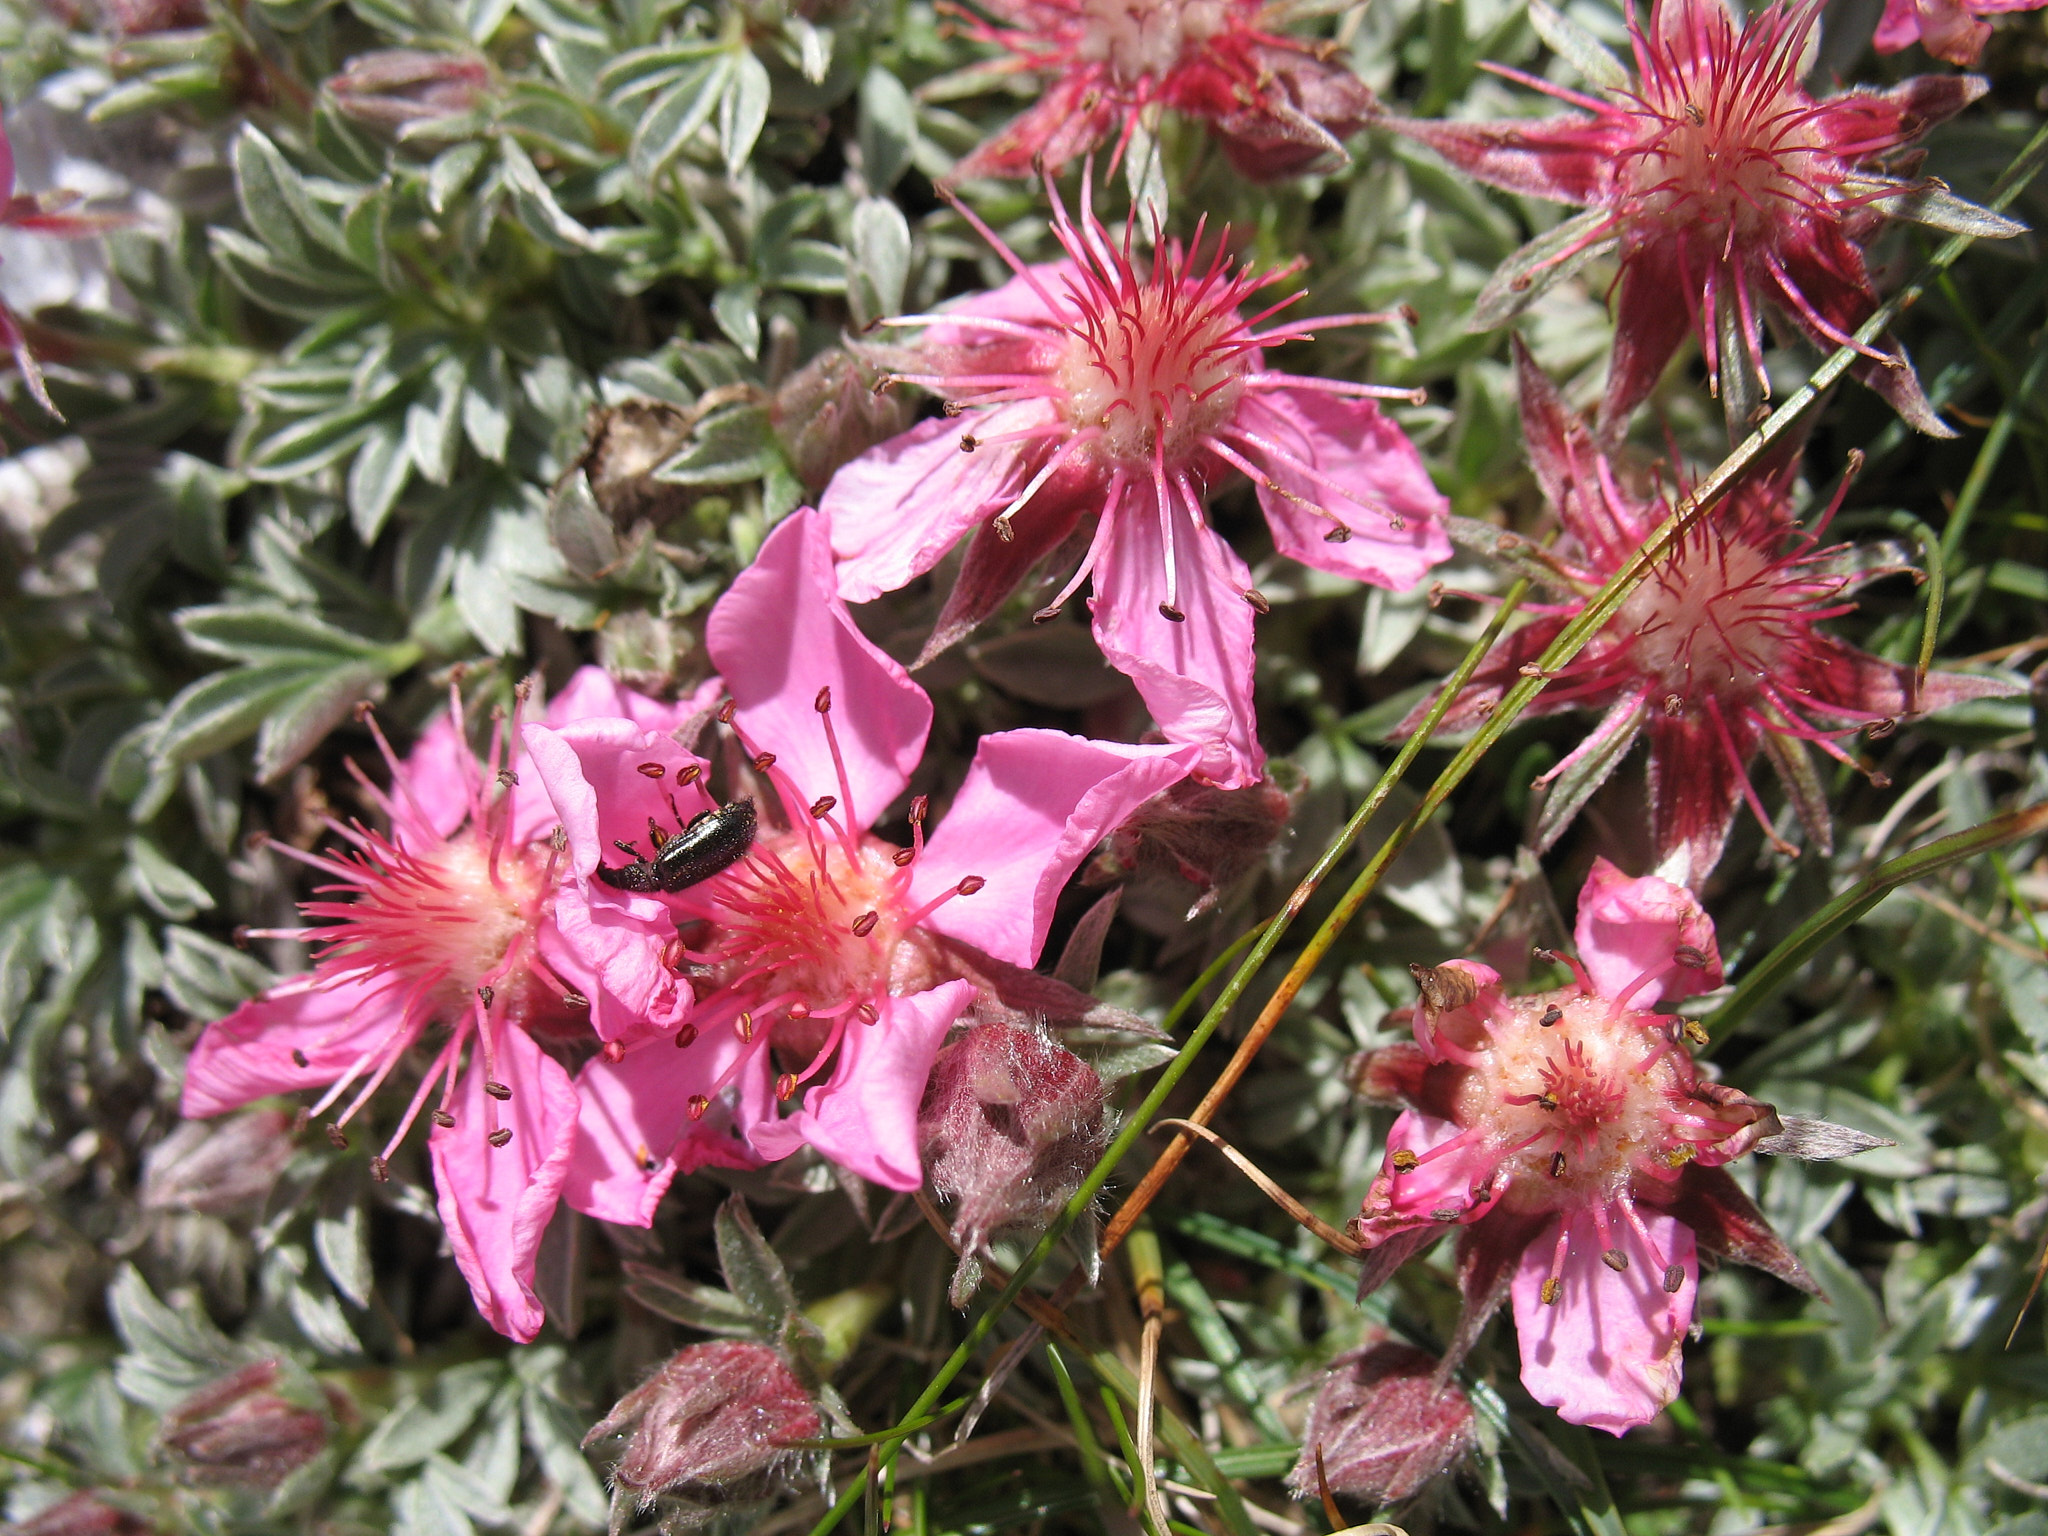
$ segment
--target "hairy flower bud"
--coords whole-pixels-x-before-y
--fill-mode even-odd
[[[691,1345],[674,1354],[650,1379],[621,1399],[583,1440],[586,1447],[608,1435],[625,1433],[627,1442],[612,1475],[618,1493],[637,1497],[643,1507],[665,1494],[693,1504],[734,1502],[773,1494],[794,1466],[791,1442],[817,1438],[822,1423],[810,1395],[775,1349],[756,1343],[724,1340]]]
[[[60,1500],[34,1515],[6,1526],[9,1536],[151,1536],[155,1528],[134,1515],[106,1503],[90,1492],[80,1492]]]
[[[1287,828],[1293,809],[1293,796],[1269,777],[1241,789],[1221,790],[1190,779],[1175,784],[1145,803],[1111,835],[1089,872],[1090,882],[1104,882],[1152,872],[1167,873],[1196,887],[1199,893],[1189,916],[1212,909],[1223,891],[1250,870]]]
[[[481,58],[409,49],[392,49],[367,52],[349,60],[342,71],[327,82],[325,90],[345,117],[401,136],[420,125],[461,115],[475,109],[489,83],[489,68]]]
[[[782,382],[770,405],[771,420],[798,477],[813,494],[821,492],[839,467],[910,426],[911,404],[902,394],[881,388],[889,373],[876,348],[857,345],[828,349]]]
[[[290,1113],[269,1107],[211,1122],[186,1122],[176,1127],[145,1155],[140,1203],[147,1210],[221,1215],[260,1203],[293,1155]]]
[[[298,1398],[316,1395],[309,1383],[296,1393],[291,1382],[279,1383],[285,1368],[274,1358],[253,1363],[191,1394],[166,1414],[160,1433],[161,1445],[189,1482],[210,1485],[270,1488],[319,1455],[327,1443],[331,1425],[326,1414]]]
[[[1101,1151],[1107,1136],[1103,1085],[1091,1067],[1038,1032],[1006,1023],[985,1021],[938,1055],[919,1115],[920,1140],[932,1188],[955,1204],[952,1237],[967,1261],[985,1250],[994,1235],[1008,1229],[1041,1230],[1071,1195]],[[965,1261],[954,1283],[953,1304],[963,1306],[979,1274],[978,1265]]]
[[[1323,1379],[1304,1428],[1302,1455],[1286,1485],[1301,1500],[1318,1498],[1326,1481],[1330,1491],[1373,1507],[1408,1497],[1463,1456],[1471,1441],[1474,1417],[1469,1399],[1455,1384],[1438,1381],[1438,1361],[1418,1348],[1382,1341],[1338,1358]]]

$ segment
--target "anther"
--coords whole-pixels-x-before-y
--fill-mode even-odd
[[[1398,1172],[1407,1173],[1419,1165],[1419,1156],[1411,1150],[1403,1148],[1393,1150],[1389,1157],[1390,1164]]]
[[[977,875],[972,875],[962,878],[956,888],[957,894],[961,896],[972,896],[984,888],[987,882],[984,878]]]
[[[777,1077],[776,1088],[776,1096],[779,1102],[788,1102],[794,1095],[798,1086],[795,1074],[786,1072]]]
[[[686,1048],[694,1043],[698,1037],[699,1032],[696,1026],[685,1022],[679,1028],[674,1038],[674,1043],[677,1048]]]
[[[1680,944],[1674,947],[1673,959],[1678,965],[1693,969],[1705,969],[1709,963],[1709,958],[1705,951],[1689,944]]]
[[[550,837],[550,843],[553,851],[559,854],[567,850],[568,844],[568,835],[565,828],[559,825],[552,830]]]
[[[302,1069],[308,1068],[310,1064],[309,1059],[302,1049],[295,1047],[291,1050],[291,1058],[295,1065]]]
[[[1687,121],[1695,126],[1705,125],[1706,115],[1700,107],[1691,101],[1687,101],[1682,108]]]
[[[1661,702],[1663,710],[1667,717],[1676,718],[1684,713],[1685,702],[1682,696],[1674,692],[1666,695]]]
[[[346,1133],[337,1125],[328,1122],[324,1127],[327,1138],[334,1147],[339,1150],[347,1150],[350,1143]]]
[[[835,796],[825,795],[813,802],[809,808],[809,812],[814,819],[821,819],[832,811],[836,807],[837,801]]]
[[[1412,326],[1420,323],[1421,317],[1419,310],[1410,302],[1404,301],[1398,307],[1396,312],[1403,321]]]
[[[659,780],[665,776],[665,766],[655,762],[646,762],[638,765],[636,771],[645,777],[654,780]]]
[[[1565,1153],[1561,1150],[1553,1151],[1550,1166],[1550,1173],[1553,1178],[1562,1178],[1565,1174],[1567,1165]]]
[[[373,1181],[380,1184],[389,1182],[388,1164],[385,1158],[374,1154],[369,1160],[369,1170]]]
[[[351,711],[355,719],[359,722],[366,722],[374,712],[374,708],[370,700],[359,700]]]
[[[435,1125],[443,1129],[451,1129],[455,1127],[456,1121],[453,1115],[445,1111],[437,1109],[429,1113]]]
[[[776,754],[764,751],[752,759],[752,765],[756,771],[765,772],[773,766],[776,761]]]
[[[1629,1259],[1619,1248],[1605,1250],[1601,1255],[1602,1261],[1612,1270],[1618,1273],[1627,1271],[1629,1267]]]
[[[507,1127],[501,1127],[487,1134],[487,1142],[495,1149],[501,1149],[510,1143],[513,1138],[513,1131]]]
[[[979,445],[979,441],[970,433],[963,434],[959,440],[959,449],[964,453],[973,453]]]
[[[906,867],[913,862],[916,852],[912,849],[907,848],[898,850],[891,855],[891,861],[898,868]]]
[[[878,911],[870,910],[857,917],[850,926],[855,937],[866,938],[873,932],[879,921]]]
[[[1557,1305],[1561,1298],[1563,1288],[1561,1279],[1554,1276],[1546,1279],[1541,1287],[1540,1298],[1543,1305]]]
[[[1185,621],[1185,614],[1181,611],[1168,603],[1160,602],[1158,610],[1162,617],[1171,622],[1180,623]]]
[[[1693,1160],[1696,1155],[1696,1150],[1690,1143],[1683,1143],[1662,1154],[1667,1167],[1678,1168]]]
[[[1546,1028],[1552,1027],[1559,1023],[1563,1017],[1562,1010],[1555,1005],[1547,1006],[1538,1021],[1540,1026]]]
[[[1546,1091],[1536,1101],[1539,1107],[1548,1113],[1554,1113],[1559,1107],[1560,1102],[1554,1093]]]
[[[493,1098],[501,1102],[509,1101],[512,1097],[512,1089],[507,1085],[500,1082],[487,1080],[484,1085],[484,1091]]]
[[[819,688],[814,700],[814,709],[820,714],[829,713],[832,706],[832,697],[830,685]]]
[[[664,945],[661,957],[661,964],[673,974],[681,975],[686,967],[686,948],[679,934]]]
[[[1057,618],[1063,610],[1059,605],[1053,604],[1034,612],[1031,617],[1031,622],[1035,625],[1043,625],[1051,622]]]
[[[677,776],[677,782],[679,786],[688,786],[694,784],[701,776],[703,767],[699,764],[692,763],[679,772]]]
[[[735,1030],[742,1043],[751,1043],[754,1037],[755,1024],[751,1011],[741,1011],[735,1022]]]
[[[1870,723],[1865,730],[1866,737],[1873,740],[1887,737],[1897,730],[1900,721],[1894,717],[1886,717]]]
[[[701,1120],[709,1108],[709,1098],[702,1094],[691,1095],[687,1105],[687,1114],[692,1121]]]
[[[572,1008],[586,1009],[590,1007],[590,999],[579,991],[571,990],[564,993],[562,997],[563,1005]]]
[[[1710,1043],[1710,1035],[1697,1020],[1683,1019],[1681,1027],[1686,1039],[1693,1047],[1703,1047]]]
[[[1323,541],[1332,544],[1342,544],[1347,543],[1353,538],[1353,531],[1345,524],[1337,523],[1324,533]]]
[[[601,1053],[607,1061],[616,1064],[622,1062],[626,1054],[624,1045],[621,1041],[613,1040],[605,1042],[601,1049]]]
[[[736,700],[728,699],[721,705],[716,717],[719,723],[725,725],[731,725],[736,713]]]
[[[1682,1265],[1672,1264],[1665,1269],[1662,1279],[1662,1288],[1666,1293],[1675,1294],[1682,1288],[1685,1278],[1685,1271]]]
[[[250,852],[258,852],[266,848],[271,839],[269,833],[261,830],[250,833],[244,840],[244,848]]]
[[[811,1010],[808,1004],[800,999],[788,1005],[786,1012],[788,1018],[794,1021],[801,1021],[810,1017]]]
[[[487,983],[476,988],[476,995],[484,1008],[489,1009],[493,1004],[495,996],[494,988]]]
[[[1244,591],[1242,595],[1247,604],[1259,615],[1268,615],[1272,610],[1270,600],[1255,587]]]
[[[500,788],[507,789],[518,786],[519,780],[517,773],[509,768],[500,768],[496,775],[496,780]]]
[[[856,1009],[856,1016],[865,1024],[872,1025],[879,1021],[879,1011],[872,1003],[862,1002]]]
[[[301,1134],[306,1130],[310,1122],[310,1112],[308,1108],[302,1106],[295,1111],[292,1123],[292,1132],[294,1136]]]
[[[1008,545],[1014,541],[1014,529],[1008,513],[996,517],[991,524],[1000,542]]]
[[[1463,1212],[1455,1208],[1440,1208],[1430,1211],[1431,1219],[1440,1223],[1450,1223],[1460,1220]]]
[[[927,818],[929,803],[929,796],[920,794],[914,797],[909,807],[907,818],[911,826],[922,826]]]
[[[250,925],[237,925],[232,931],[231,938],[234,948],[247,950],[250,937]]]

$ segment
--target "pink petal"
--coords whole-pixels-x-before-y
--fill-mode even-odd
[[[1684,280],[1684,265],[1679,259],[1680,237],[1624,241],[1622,271],[1613,308],[1615,339],[1609,362],[1609,377],[1598,414],[1602,434],[1619,429],[1652,391],[1695,320]]]
[[[1385,1160],[1362,1205],[1356,1228],[1362,1241],[1374,1246],[1401,1232],[1420,1226],[1475,1220],[1490,1210],[1506,1188],[1506,1181],[1491,1178],[1500,1160],[1482,1131],[1452,1150],[1441,1152],[1403,1173],[1395,1169],[1392,1157],[1397,1150],[1423,1156],[1465,1135],[1454,1122],[1408,1109],[1398,1116],[1388,1131]],[[1489,1191],[1482,1199],[1473,1192],[1483,1188]]]
[[[1697,1282],[1697,1251],[1691,1230],[1664,1213],[1644,1208],[1640,1213],[1649,1243],[1616,1211],[1608,1221],[1609,1238],[1628,1263],[1619,1273],[1601,1259],[1606,1244],[1591,1212],[1579,1211],[1552,1223],[1524,1251],[1510,1288],[1521,1354],[1521,1381],[1535,1399],[1556,1409],[1564,1420],[1619,1434],[1651,1421],[1677,1396],[1682,1372],[1682,1341],[1690,1325]],[[1550,1274],[1558,1236],[1567,1221],[1570,1230],[1558,1301],[1545,1305],[1541,1291]],[[1663,1290],[1663,1276],[1672,1264],[1682,1271],[1676,1293]]]
[[[543,723],[558,728],[589,718],[603,717],[628,719],[651,732],[667,734],[685,722],[693,714],[702,712],[711,701],[692,696],[666,704],[621,684],[602,668],[589,664],[578,669],[564,688],[547,702]]]
[[[827,525],[820,513],[800,508],[771,533],[751,567],[742,572],[711,612],[705,642],[736,703],[735,723],[752,749],[772,752],[806,800],[831,793],[841,800],[839,813],[857,827],[869,826],[901,794],[921,757],[932,716],[931,700],[903,668],[861,634],[835,590]],[[822,689],[830,689],[832,723],[844,761],[845,782],[839,777],[816,700]]]
[[[850,1023],[829,1083],[808,1089],[800,1109],[780,1119],[765,1119],[749,1128],[754,1149],[769,1161],[784,1158],[807,1143],[835,1162],[883,1187],[907,1191],[919,1188],[923,1180],[916,1115],[936,1054],[950,1026],[973,1001],[976,989],[968,980],[952,980],[922,993],[887,999],[875,1024]]]
[[[1918,41],[1920,33],[1919,10],[1916,0],[1886,0],[1885,8],[1873,40],[1874,47],[1880,53],[1892,53],[1900,51]]]
[[[573,1209],[603,1221],[646,1227],[675,1176],[706,1166],[747,1167],[754,1161],[721,1108],[695,1122],[686,1113],[692,1095],[711,1097],[721,1075],[743,1048],[734,1030],[718,1028],[680,1051],[664,1039],[651,1042],[615,1063],[600,1055],[588,1061],[577,1077],[578,1133],[561,1195]]]
[[[1713,922],[1689,890],[1654,876],[1629,878],[1604,857],[1596,856],[1580,897],[1574,935],[1580,959],[1602,997],[1623,998],[1636,1008],[1650,1008],[1663,998],[1692,996],[1715,989],[1723,980]],[[1674,954],[1682,944],[1707,957],[1704,968],[1681,965]]]
[[[1030,474],[1025,443],[1000,443],[966,452],[959,447],[963,436],[990,437],[1050,421],[1050,410],[1042,401],[1028,401],[977,414],[971,421],[941,416],[925,420],[839,468],[819,501],[819,515],[829,520],[840,596],[861,603],[899,588],[932,568],[961,537],[1002,509],[1017,494]]]
[[[1246,450],[1282,489],[1277,493],[1261,483],[1257,493],[1281,552],[1309,566],[1395,591],[1407,591],[1452,553],[1442,522],[1450,505],[1434,486],[1412,442],[1371,400],[1345,397],[1321,390],[1275,388],[1248,394],[1237,415],[1240,422],[1350,492],[1358,501],[1348,501],[1272,455]],[[1335,544],[1324,536],[1340,523],[1352,536]],[[1329,512],[1336,522],[1303,505],[1304,501]]]
[[[370,1049],[402,1027],[401,1007],[406,989],[389,978],[345,980],[347,965],[336,961],[287,980],[206,1028],[186,1063],[181,1110],[186,1117],[210,1117],[274,1094],[287,1094],[328,1085],[340,1078]],[[294,1050],[305,1056],[306,1066],[296,1064]]]
[[[987,883],[972,895],[953,897],[929,919],[930,927],[1020,967],[1035,966],[1060,894],[1071,874],[1100,842],[1144,802],[1185,776],[1201,753],[1195,746],[1137,746],[1093,741],[1051,730],[1029,729],[983,737],[959,793],[913,867],[909,900],[919,907],[973,875]]]
[[[1100,64],[1075,70],[1056,83],[1040,101],[956,164],[953,174],[957,179],[1035,176],[1038,164],[1055,171],[1103,141],[1115,121],[1120,92],[1104,88],[1105,69]]]
[[[1647,720],[1649,792],[1652,804],[1653,839],[1660,868],[1676,857],[1689,885],[1703,881],[1719,860],[1741,799],[1743,776],[1760,743],[1760,729],[1746,711],[1726,722],[1735,754],[1722,743],[1712,723],[1693,710],[1676,717],[1652,709]]]
[[[520,1342],[530,1341],[541,1329],[544,1313],[534,1288],[535,1260],[541,1236],[556,1207],[577,1135],[578,1099],[567,1073],[522,1030],[507,1026],[497,1039],[498,1071],[513,1091],[512,1099],[497,1104],[484,1092],[485,1070],[480,1052],[475,1053],[453,1102],[454,1128],[436,1126],[428,1137],[437,1186],[437,1203],[453,1254],[485,1319],[501,1333]],[[488,1144],[489,1112],[494,1103],[496,1124],[513,1132],[506,1146]]]
[[[1266,759],[1257,738],[1253,691],[1253,611],[1242,594],[1250,587],[1249,570],[1221,538],[1180,511],[1173,512],[1175,568],[1179,577],[1173,599],[1185,621],[1166,620],[1159,608],[1167,601],[1166,556],[1153,493],[1140,489],[1116,510],[1108,544],[1094,573],[1093,628],[1106,660],[1132,679],[1166,739],[1203,748],[1195,776],[1219,788],[1240,788],[1260,780]]]

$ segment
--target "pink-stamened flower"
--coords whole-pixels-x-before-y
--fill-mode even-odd
[[[697,1006],[673,1041],[638,1041],[586,1069],[584,1085],[606,1105],[615,1144],[660,1164],[670,1147],[716,1115],[735,1117],[756,1154],[778,1160],[808,1145],[864,1177],[896,1190],[921,1184],[916,1111],[943,1037],[976,996],[979,956],[1016,968],[1035,964],[1061,888],[1096,843],[1138,805],[1189,771],[1193,748],[1107,744],[1040,729],[985,736],[943,822],[928,834],[925,796],[909,802],[910,847],[889,843],[867,830],[902,797],[921,759],[933,712],[929,698],[901,667],[861,635],[835,589],[825,520],[803,508],[777,528],[711,613],[705,642],[731,696],[718,718],[731,729],[764,790],[750,852],[724,872],[673,892],[623,893],[596,873],[643,855],[649,829],[669,837],[715,804],[704,787],[705,765],[669,741],[600,720],[562,729],[528,728],[528,748],[569,835],[563,910],[580,900],[591,913],[590,933],[634,931],[666,943],[673,969],[699,978]],[[590,964],[598,954],[579,929]]]
[[[1423,996],[1413,1012],[1414,1042],[1378,1051],[1361,1073],[1370,1090],[1408,1105],[1389,1131],[1386,1157],[1352,1229],[1368,1250],[1363,1288],[1368,1290],[1454,1225],[1459,1229],[1458,1273],[1465,1303],[1447,1363],[1455,1366],[1499,1303],[1511,1294],[1525,1387],[1568,1420],[1617,1433],[1652,1420],[1676,1395],[1697,1290],[1699,1246],[1763,1268],[1809,1291],[1817,1289],[1721,1166],[1782,1129],[1773,1109],[1703,1076],[1690,1056],[1686,1021],[1652,1011],[1660,999],[1714,988],[1722,972],[1710,921],[1686,891],[1654,877],[1631,879],[1597,859],[1579,907],[1574,983],[1549,992],[1510,998],[1492,968],[1462,959],[1417,972]]]
[[[1976,64],[1992,30],[1987,17],[2041,9],[2048,0],[1888,0],[1874,38],[1874,46],[1880,53],[1895,53],[1919,42],[1931,55],[1964,67]]]
[[[1823,850],[1831,846],[1831,815],[1808,747],[1867,772],[1840,744],[1859,730],[1884,735],[1905,718],[1971,699],[2020,692],[2023,684],[1995,677],[1916,672],[1846,645],[1819,626],[1852,610],[1858,585],[1903,568],[1841,546],[1827,548],[1793,521],[1791,495],[1797,462],[1744,482],[1684,535],[1615,616],[1532,702],[1532,715],[1584,708],[1603,712],[1588,738],[1537,781],[1549,794],[1530,840],[1539,851],[1551,846],[1640,735],[1647,739],[1653,841],[1661,873],[1696,887],[1719,860],[1739,805],[1746,802],[1777,843],[1748,769],[1760,751],[1771,760],[1809,837]],[[1534,573],[1552,588],[1553,600],[1530,607],[1537,616],[1496,647],[1444,718],[1446,730],[1476,726],[1672,510],[1665,495],[1634,493],[1517,342],[1524,435],[1533,469],[1565,533]],[[1403,723],[1412,730],[1427,705]]]
[[[1082,224],[1077,227],[1054,196],[1053,229],[1069,259],[1028,268],[970,212],[968,217],[1018,274],[1000,289],[954,304],[932,320],[918,345],[916,369],[898,376],[938,394],[947,411],[872,450],[838,472],[819,505],[830,521],[842,597],[865,602],[928,571],[963,534],[975,536],[924,657],[935,655],[989,617],[1030,568],[1068,545],[1091,520],[1085,555],[1039,619],[1052,618],[1091,577],[1093,629],[1107,659],[1132,679],[1167,739],[1204,747],[1198,777],[1225,789],[1258,782],[1263,764],[1253,706],[1253,616],[1267,607],[1242,560],[1206,522],[1207,492],[1239,471],[1253,479],[1279,551],[1318,569],[1403,591],[1450,554],[1442,520],[1447,508],[1411,443],[1367,396],[1409,392],[1271,370],[1261,351],[1331,326],[1368,323],[1384,316],[1335,316],[1262,326],[1299,293],[1244,316],[1246,303],[1301,268],[1297,262],[1260,276],[1233,268],[1223,244],[1161,247],[1145,268],[1085,208]]]
[[[961,11],[968,33],[1010,55],[979,73],[1036,75],[1050,80],[1036,104],[956,165],[958,177],[1036,175],[1040,167],[1053,172],[1114,136],[1119,158],[1144,109],[1155,103],[1207,121],[1233,167],[1255,180],[1270,181],[1301,173],[1317,162],[1347,159],[1343,141],[1365,125],[1373,98],[1353,71],[1333,59],[1334,47],[1306,43],[1271,30],[1268,0],[982,0],[997,24]]]
[[[544,1319],[532,1282],[539,1239],[571,1174],[570,1199],[603,1176],[611,1147],[578,1128],[592,1114],[570,1073],[601,1044],[675,1031],[690,1002],[688,985],[661,968],[659,939],[637,938],[647,952],[638,973],[620,963],[601,974],[557,926],[554,905],[566,866],[552,810],[538,785],[519,781],[516,731],[497,724],[485,762],[468,747],[458,693],[453,711],[431,725],[410,757],[401,761],[367,715],[392,781],[387,792],[350,767],[390,830],[328,821],[342,848],[313,854],[271,844],[329,880],[302,908],[308,928],[257,931],[251,936],[302,939],[320,950],[312,971],[286,980],[205,1030],[186,1068],[184,1114],[208,1118],[270,1095],[324,1089],[308,1111],[337,1143],[387,1079],[417,1055],[425,1064],[417,1087],[371,1168],[376,1177],[422,1113],[428,1115],[439,1207],[453,1252],[486,1319],[509,1337],[531,1339]],[[548,711],[562,725],[591,708],[673,724],[689,711],[629,695],[588,668]]]
[[[1862,355],[1856,372],[1920,432],[1952,437],[1927,401],[1901,347],[1855,343],[1852,336],[1879,305],[1862,250],[1891,216],[2003,237],[2024,227],[1961,202],[1932,183],[1910,183],[1885,168],[1908,143],[1984,94],[1986,82],[1968,77],[1918,77],[1885,92],[1855,89],[1816,99],[1802,86],[1818,45],[1818,0],[1776,0],[1741,25],[1722,0],[1657,0],[1648,28],[1629,19],[1634,75],[1590,38],[1574,38],[1568,49],[1604,93],[1589,96],[1510,69],[1496,71],[1580,109],[1546,120],[1470,122],[1384,120],[1386,126],[1433,147],[1460,170],[1496,187],[1589,209],[1509,259],[1480,303],[1476,324],[1498,323],[1579,258],[1619,247],[1614,350],[1600,419],[1603,436],[1619,428],[1649,393],[1688,331],[1697,337],[1733,434],[1746,433],[1769,390],[1762,359],[1764,312],[1774,310],[1825,352],[1850,344]]]

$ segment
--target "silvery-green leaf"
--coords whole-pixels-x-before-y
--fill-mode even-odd
[[[772,87],[767,69],[749,49],[734,54],[729,80],[718,107],[718,141],[728,176],[737,177],[745,167],[767,119]]]
[[[366,545],[374,543],[409,479],[412,466],[400,420],[388,417],[375,423],[352,459],[345,489],[353,525],[359,539]]]
[[[1723,283],[1716,289],[1715,324],[1719,391],[1731,443],[1745,437],[1765,415],[1771,386],[1753,349],[1756,341],[1740,312],[1730,283]]]
[[[471,140],[453,146],[439,154],[429,166],[427,180],[427,197],[429,210],[438,218],[474,176],[489,150],[483,141]]]
[[[466,371],[460,358],[445,354],[433,367],[423,387],[406,410],[405,433],[409,458],[422,475],[435,484],[447,485],[454,472],[460,445],[458,424],[466,391]]]
[[[852,217],[852,281],[849,298],[857,326],[900,313],[909,270],[911,235],[907,220],[893,201],[872,196],[858,204]]]
[[[721,1205],[714,1222],[716,1244],[723,1274],[733,1295],[773,1331],[799,1311],[797,1299],[781,1260],[759,1230],[743,1198],[735,1194]]]
[[[520,220],[537,236],[563,252],[574,252],[590,248],[593,234],[563,209],[518,141],[509,134],[500,139],[501,173],[507,188],[512,192]],[[488,205],[489,199],[480,199],[481,204]]]
[[[349,1468],[349,1481],[361,1484],[378,1474],[418,1464],[449,1446],[468,1429],[504,1378],[504,1366],[495,1360],[485,1360],[451,1366],[434,1372],[424,1395],[402,1399],[363,1440]]]
[[[691,136],[708,123],[721,102],[733,61],[729,52],[695,62],[655,97],[638,122],[628,149],[628,163],[642,184],[651,186],[682,151]]]
[[[1552,846],[1586,803],[1630,750],[1646,717],[1648,705],[1640,691],[1616,702],[1586,739],[1552,770],[1538,813],[1528,835],[1529,846],[1540,853]]]
[[[859,141],[862,157],[862,173],[872,196],[883,196],[892,188],[912,161],[917,143],[916,110],[910,94],[896,76],[877,64],[869,69],[860,87]]]
[[[761,297],[759,288],[751,283],[740,283],[723,287],[716,292],[711,303],[712,313],[722,332],[750,359],[758,356],[762,334],[759,306]]]
[[[1757,1141],[1754,1150],[1763,1154],[1794,1157],[1810,1161],[1829,1161],[1896,1144],[1883,1138],[1816,1118],[1790,1115],[1781,1117],[1783,1132]]]
[[[496,347],[486,346],[472,360],[467,371],[462,410],[462,421],[465,434],[479,455],[492,463],[503,463],[509,442],[511,423],[510,411],[511,391],[506,373],[503,355]]]
[[[217,903],[202,882],[171,860],[148,838],[135,833],[127,841],[129,883],[152,910],[173,921],[187,921],[201,911],[211,910]]]
[[[1157,138],[1140,122],[1131,132],[1125,155],[1125,172],[1131,200],[1132,221],[1141,239],[1150,242],[1155,232],[1170,229],[1170,197],[1161,147]]]
[[[1589,32],[1545,0],[1529,0],[1528,15],[1532,26],[1547,46],[1573,64],[1585,80],[1603,90],[1624,90],[1630,85],[1632,77],[1626,65]]]
[[[1873,197],[1872,205],[1893,217],[1912,221],[1944,232],[1980,238],[2007,239],[2028,232],[2029,225],[1955,196],[1944,183],[1934,178],[1908,183],[1873,177],[1852,177],[1845,181],[1844,190],[1859,196],[1873,196],[1890,186],[1898,189],[1889,195]]]

